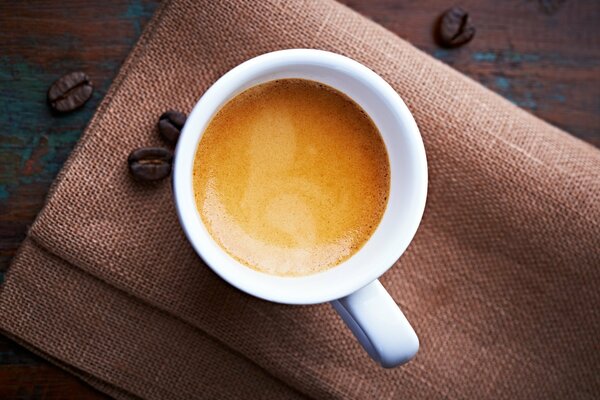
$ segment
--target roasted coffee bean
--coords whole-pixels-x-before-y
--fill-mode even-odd
[[[186,115],[178,111],[170,110],[161,115],[158,124],[158,128],[159,132],[163,139],[170,143],[175,144],[179,137],[181,130],[187,119]]]
[[[129,170],[134,178],[141,181],[156,181],[166,178],[170,174],[173,155],[171,151],[167,149],[158,147],[149,147],[145,148],[140,148],[131,152],[128,158]]]
[[[470,41],[474,37],[476,30],[474,26],[471,23],[468,13],[459,7],[453,7],[445,12],[440,18],[437,33],[437,37],[439,44],[445,47],[458,47]]]
[[[72,72],[63,76],[54,82],[50,87],[48,91],[48,100],[51,106],[55,111],[62,112],[68,112],[80,107],[91,97],[93,91],[93,87],[92,83],[88,77],[84,72]]]

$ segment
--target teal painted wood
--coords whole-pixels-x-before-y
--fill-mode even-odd
[[[126,0],[97,3],[81,1],[69,1],[57,3],[48,1],[1,3],[0,8],[0,245],[0,270],[4,271],[19,244],[42,204],[48,189],[110,85],[122,62],[142,31],[142,27],[151,16],[157,5],[157,1]],[[53,114],[47,104],[46,91],[51,83],[67,71],[82,70],[88,73],[95,85],[95,90],[91,99],[83,108],[65,115]]]
[[[122,63],[158,4],[158,0],[107,0],[102,2],[37,0],[0,2],[0,279],[33,220],[41,208],[49,187],[83,131]],[[421,49],[485,85],[521,107],[595,145],[600,146],[600,1],[530,0],[520,1],[464,0],[457,2],[470,12],[478,31],[473,41],[461,48],[449,50],[439,48],[433,41],[431,34],[436,17],[451,4],[442,0],[341,0],[347,5],[410,41]],[[97,399],[103,396],[4,337],[0,336],[0,398],[39,399],[75,398],[82,399]],[[55,79],[72,70],[83,70],[92,78],[96,88],[92,98],[82,109],[66,115],[53,115],[46,103],[46,90]]]

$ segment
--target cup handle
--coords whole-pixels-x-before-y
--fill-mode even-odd
[[[385,368],[391,368],[407,362],[414,357],[419,347],[418,337],[406,318],[393,299],[378,280],[374,281],[346,297],[330,302],[371,357]]]

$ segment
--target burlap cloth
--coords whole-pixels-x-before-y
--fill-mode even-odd
[[[445,398],[599,398],[600,383],[600,152],[525,112],[347,8],[330,1],[211,1],[177,0],[161,7],[138,43],[60,175],[45,206],[14,261],[0,295],[0,328],[12,337],[117,398],[178,399],[203,398],[350,398],[354,399]],[[217,77],[244,60],[272,50],[299,47],[332,50],[360,61],[380,74],[400,93],[415,117],[425,141],[430,170],[429,200],[422,226],[409,250],[382,279],[422,339],[417,359],[400,368],[385,371],[369,359],[329,305],[285,306],[254,299],[225,284],[202,263],[185,239],[176,219],[169,180],[156,185],[137,185],[128,175],[126,157],[133,147],[161,144],[154,127],[158,116],[171,106],[187,112]]]

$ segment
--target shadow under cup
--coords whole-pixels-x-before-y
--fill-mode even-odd
[[[340,55],[316,50],[296,49],[269,53],[252,59],[231,70],[218,80],[202,97],[189,116],[177,145],[174,168],[174,192],[178,214],[186,235],[196,251],[215,272],[235,287],[259,298],[286,304],[308,304],[326,302],[344,297],[371,283],[392,266],[405,250],[415,234],[424,210],[427,187],[427,166],[422,140],[415,122],[406,106],[395,91],[379,76],[361,64]],[[192,179],[193,166],[196,149],[203,133],[215,113],[229,100],[250,87],[273,80],[291,78],[314,80],[330,86],[347,95],[365,111],[377,126],[387,150],[390,164],[390,189],[388,203],[380,223],[371,237],[358,252],[337,266],[313,275],[294,277],[284,277],[266,274],[244,266],[224,251],[211,236],[202,221],[195,202]]]

